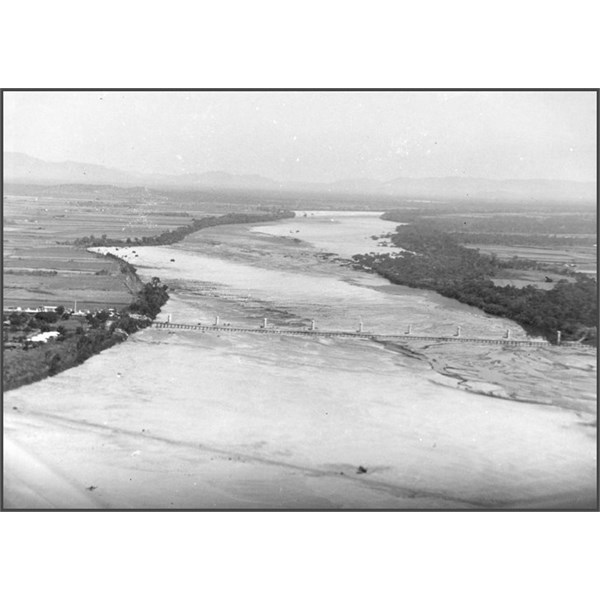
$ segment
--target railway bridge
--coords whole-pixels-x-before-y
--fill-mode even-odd
[[[216,323],[212,325],[177,323],[169,321],[154,321],[151,326],[157,329],[182,330],[208,333],[212,332],[225,333],[247,333],[266,336],[292,336],[328,338],[351,338],[378,341],[416,341],[454,343],[474,343],[491,345],[541,347],[547,347],[551,345],[547,340],[513,339],[509,336],[501,338],[491,338],[469,337],[462,335],[459,327],[455,336],[419,335],[408,332],[403,334],[393,333],[377,333],[362,330],[362,323],[359,331],[329,330],[316,329],[313,322],[312,328],[302,328],[304,329],[269,326],[265,322],[262,327],[235,326],[227,324],[220,324],[217,319]],[[571,342],[563,345],[574,346],[583,346],[580,344]]]

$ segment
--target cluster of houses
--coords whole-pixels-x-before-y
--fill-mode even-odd
[[[16,312],[21,312],[27,314],[36,314],[42,312],[56,312],[59,306],[53,306],[46,305],[35,308],[28,307],[24,308],[17,306],[4,307],[3,312],[5,316],[8,314]],[[87,311],[76,310],[76,306],[72,309],[65,308],[65,313],[76,316],[84,316],[92,311],[87,310]]]
[[[3,325],[6,326],[10,325],[9,315],[16,312],[31,315],[42,313],[57,312],[58,306],[43,305],[36,308],[15,306],[3,307]],[[41,343],[45,343],[60,336],[59,331],[49,331],[41,332],[37,331],[26,337],[26,342]],[[84,317],[91,314],[95,314],[98,310],[77,310],[75,302],[74,308],[64,308],[64,313],[69,315],[69,317]],[[108,313],[109,319],[106,323],[111,324],[113,318],[117,316],[118,312],[116,308],[111,307],[103,310]],[[21,348],[23,342],[13,341],[4,342],[4,348]]]
[[[41,312],[56,312],[59,307],[57,306],[44,305],[36,308],[27,307],[23,308],[19,306],[13,307],[15,306],[4,307],[3,310],[4,318],[9,314],[16,312],[28,314],[37,314]],[[68,314],[71,316],[79,316],[84,317],[89,314],[94,314],[98,310],[77,310],[76,302],[74,308],[64,308],[64,313]],[[111,307],[104,309],[110,316],[115,316],[118,312],[116,308]]]

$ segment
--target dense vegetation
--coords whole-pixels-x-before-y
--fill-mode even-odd
[[[276,210],[262,213],[232,213],[220,216],[205,217],[200,219],[193,219],[191,224],[167,231],[155,236],[145,236],[141,238],[127,238],[126,240],[110,238],[103,234],[99,239],[93,235],[75,239],[72,243],[77,246],[89,247],[98,246],[145,246],[168,245],[182,241],[186,236],[206,228],[221,225],[252,223],[285,219],[295,217],[295,212],[284,210]]]
[[[139,292],[136,300],[130,304],[126,314],[134,312],[150,319],[154,320],[160,311],[160,308],[165,304],[169,297],[167,292],[168,286],[161,284],[159,277],[153,277],[151,282],[145,284],[141,291]]]
[[[416,224],[438,229],[452,235],[455,241],[464,244],[495,244],[509,246],[563,247],[582,246],[592,247],[596,242],[596,213],[588,209],[570,213],[557,213],[555,207],[536,206],[536,214],[530,214],[531,206],[506,206],[507,214],[489,213],[492,208],[497,211],[498,207],[462,204],[455,206],[445,206],[431,205],[415,208],[402,208],[384,213],[382,219],[403,223]]]
[[[597,286],[594,280],[582,274],[576,274],[576,282],[570,283],[562,279],[552,290],[541,290],[531,286],[520,288],[512,286],[497,286],[489,279],[507,265],[495,257],[480,254],[477,250],[465,248],[456,242],[452,236],[427,226],[420,224],[409,226],[400,226],[391,238],[393,244],[403,250],[396,255],[357,255],[353,257],[358,267],[376,272],[397,284],[434,290],[443,295],[477,307],[492,315],[509,318],[523,326],[525,330],[534,335],[542,335],[550,341],[556,341],[558,329],[563,333],[563,340],[585,339],[587,343],[596,344],[597,326]]]
[[[31,316],[21,312],[15,312],[8,316],[12,327],[17,328],[25,333],[32,330],[50,331],[55,330],[60,333],[58,338],[45,344],[38,344],[27,342],[19,349],[4,352],[3,386],[7,390],[37,381],[82,363],[92,356],[126,339],[128,335],[148,326],[160,311],[161,306],[168,300],[167,286],[162,284],[156,277],[140,289],[135,300],[124,310],[119,313],[113,314],[104,310],[86,315],[86,327],[81,326],[67,330],[63,326],[51,327],[66,316],[62,306],[56,311],[41,312]]]

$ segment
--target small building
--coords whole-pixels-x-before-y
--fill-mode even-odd
[[[32,336],[28,338],[29,341],[34,342],[38,342],[45,343],[51,339],[55,339],[60,335],[58,331],[50,331],[46,332],[43,332]]]
[[[21,343],[17,342],[4,342],[3,347],[5,349],[19,349],[23,347]]]
[[[148,317],[144,315],[137,313],[129,313],[129,317],[136,320],[145,321],[150,321],[152,320]]]

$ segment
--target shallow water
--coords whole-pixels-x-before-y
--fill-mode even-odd
[[[393,252],[395,248],[389,248],[378,246],[383,242],[390,241],[385,239],[373,240],[372,236],[380,236],[394,232],[399,223],[379,219],[382,213],[374,212],[310,211],[311,212],[295,211],[297,217],[292,221],[278,222],[274,224],[253,228],[257,232],[271,235],[297,238],[312,244],[315,248],[327,252],[331,252],[345,258],[349,258],[358,253],[380,252]]]
[[[75,369],[5,395],[6,435],[29,451],[31,456],[79,487],[94,486],[94,498],[101,507],[484,508],[534,503],[556,505],[591,502],[595,489],[595,428],[589,426],[593,410],[583,415],[559,406],[536,381],[520,385],[548,407],[468,392],[456,380],[433,369],[430,361],[453,357],[454,369],[467,369],[466,355],[478,367],[485,362],[489,370],[474,389],[503,394],[494,374],[515,372],[530,359],[536,366],[535,379],[551,381],[557,358],[553,353],[509,361],[511,354],[489,355],[489,348],[449,345],[421,355],[365,341],[187,333],[146,330]],[[176,322],[211,322],[217,314],[222,322],[259,325],[266,316],[272,324],[307,325],[315,318],[318,327],[355,329],[361,319],[367,331],[400,332],[410,323],[414,332],[452,333],[457,323],[474,335],[502,335],[509,324],[515,336],[525,336],[519,327],[431,293],[389,285],[384,279],[320,260],[315,253],[326,251],[344,256],[391,226],[373,214],[310,214],[306,217],[260,227],[221,227],[199,232],[174,247],[119,249],[119,253],[136,265],[142,278],[158,276],[170,286],[171,298],[162,310]],[[564,366],[575,385],[566,391],[585,407],[593,403],[584,397],[595,381],[595,373],[578,368],[592,357],[584,357]],[[15,492],[26,475],[13,469],[6,490],[13,504],[41,502],[40,495],[53,505],[60,504],[61,491],[43,489],[34,496]]]

